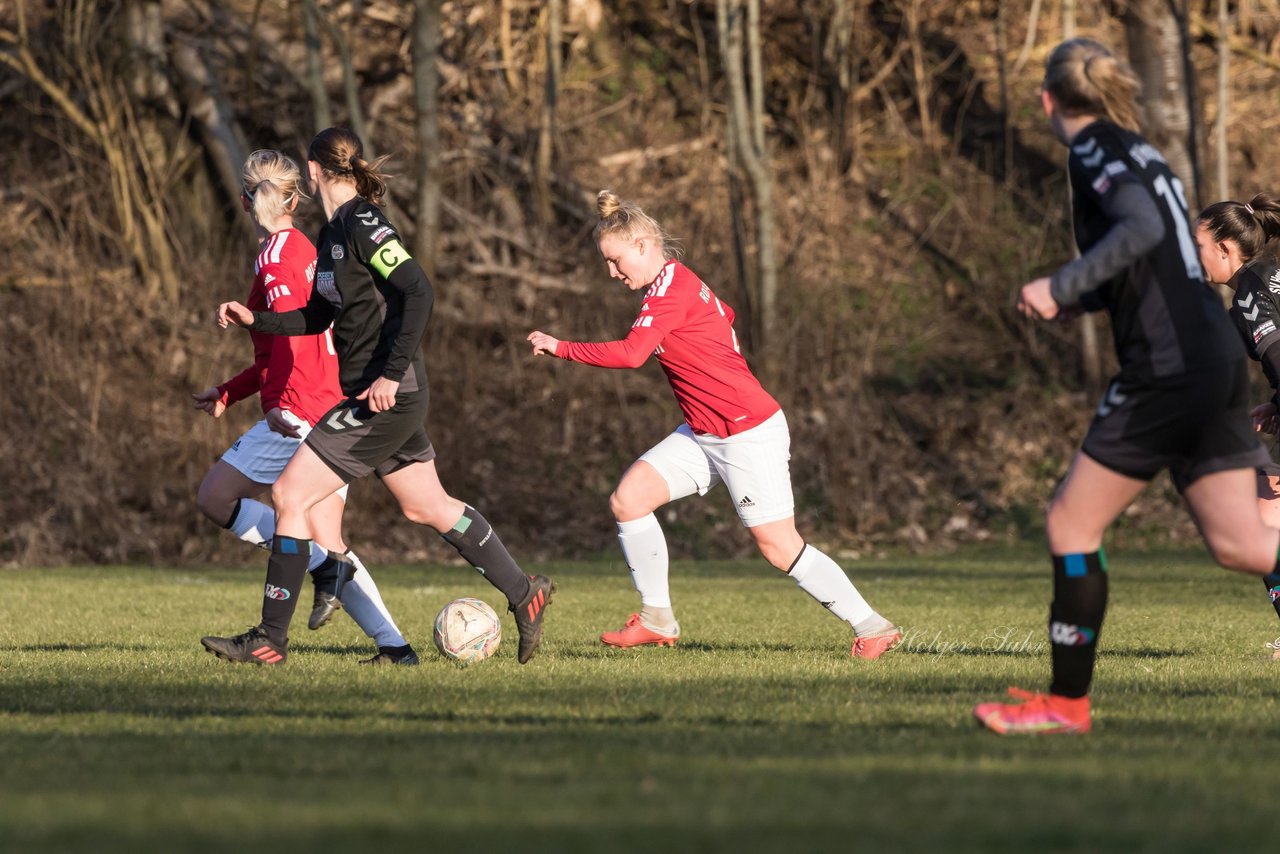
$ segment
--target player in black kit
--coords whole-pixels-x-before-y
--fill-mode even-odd
[[[1229,313],[1252,359],[1260,362],[1273,391],[1272,400],[1254,407],[1250,414],[1256,431],[1277,434],[1277,407],[1280,402],[1280,330],[1280,266],[1272,253],[1264,251],[1269,241],[1280,236],[1280,198],[1261,192],[1248,202],[1224,201],[1211,205],[1202,212],[1198,220],[1195,236],[1203,269],[1209,282],[1227,285],[1232,291]],[[1280,528],[1280,466],[1272,461],[1257,470],[1257,491],[1260,512],[1267,525]],[[1263,576],[1269,599],[1280,617],[1280,573]],[[1273,657],[1280,658],[1280,644],[1273,643]]]
[[[1089,689],[1107,598],[1107,564],[1101,541],[1108,526],[1161,470],[1168,469],[1216,561],[1226,568],[1262,575],[1276,570],[1280,531],[1264,526],[1256,506],[1253,469],[1267,457],[1247,424],[1247,360],[1218,298],[1203,278],[1181,185],[1160,154],[1137,134],[1139,82],[1131,69],[1093,39],[1074,39],[1056,46],[1047,63],[1041,101],[1053,133],[1068,148],[1075,234],[1081,256],[1053,274],[1022,286],[1018,306],[1027,316],[1047,320],[1082,310],[1109,312],[1120,369],[1103,397],[1081,447],[1049,507],[1046,527],[1054,574],[1054,596],[1049,618],[1053,679],[1048,694],[1010,690],[1022,703],[983,703],[973,711],[981,722],[998,733],[1086,733],[1091,727]]]
[[[319,234],[315,286],[307,307],[288,313],[253,312],[236,302],[220,305],[217,318],[223,327],[232,322],[255,331],[289,335],[317,334],[333,325],[342,392],[348,397],[321,418],[272,488],[277,517],[276,534],[267,573],[262,624],[235,638],[207,638],[201,642],[226,658],[239,661],[282,660],[287,653],[287,631],[312,544],[306,510],[352,480],[374,473],[395,497],[408,520],[432,527],[506,597],[519,631],[518,661],[526,664],[540,644],[545,609],[555,589],[547,576],[525,576],[484,517],[475,509],[448,495],[437,477],[434,450],[423,425],[428,411],[428,387],[421,346],[433,303],[433,290],[422,268],[412,258],[379,205],[387,189],[378,164],[365,162],[360,138],[345,128],[328,128],[317,135],[308,148],[308,174],[329,219]],[[383,650],[392,659],[398,650]]]

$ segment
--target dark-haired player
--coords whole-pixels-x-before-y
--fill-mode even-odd
[[[1195,235],[1202,266],[1209,281],[1227,286],[1233,291],[1229,312],[1251,358],[1260,362],[1273,391],[1272,400],[1255,407],[1250,413],[1256,430],[1269,434],[1277,434],[1277,407],[1280,402],[1280,342],[1280,267],[1272,253],[1264,251],[1269,242],[1280,236],[1280,198],[1261,192],[1248,202],[1222,201],[1209,206],[1199,216]],[[1257,470],[1257,490],[1260,512],[1266,524],[1280,529],[1280,465],[1270,462]],[[1280,573],[1274,572],[1263,577],[1270,602],[1280,617]],[[1280,659],[1280,647],[1272,655]]]
[[[984,725],[999,733],[1082,733],[1091,729],[1089,690],[1107,599],[1107,564],[1101,541],[1108,526],[1162,470],[1168,469],[1214,558],[1226,568],[1262,575],[1275,570],[1280,532],[1263,525],[1254,498],[1253,468],[1267,459],[1247,422],[1248,375],[1243,350],[1215,293],[1204,283],[1181,184],[1159,153],[1139,135],[1138,81],[1132,70],[1096,41],[1078,38],[1058,45],[1048,59],[1041,100],[1053,134],[1070,149],[1069,165],[1079,257],[1050,276],[1030,282],[1021,288],[1019,307],[1029,317],[1052,320],[1065,310],[1107,310],[1121,369],[1105,393],[1081,447],[1049,508],[1046,524],[1055,580],[1049,627],[1053,678],[1047,694],[1010,689],[1023,703],[980,703],[973,712]]]
[[[255,362],[223,384],[192,395],[196,407],[215,417],[238,401],[258,393],[265,417],[242,435],[209,471],[200,485],[197,500],[202,512],[246,542],[270,549],[275,523],[274,510],[256,499],[274,483],[316,422],[342,397],[338,384],[338,365],[329,331],[317,335],[286,338],[252,333]],[[315,249],[305,235],[293,228],[293,215],[303,195],[300,172],[293,160],[275,150],[258,150],[248,157],[242,171],[242,204],[258,226],[263,240],[254,266],[255,276],[247,303],[261,311],[287,311],[305,305],[312,291],[316,257]],[[379,653],[362,664],[417,664],[418,658],[393,621],[370,575],[341,537],[346,491],[345,487],[312,507],[309,515],[318,543],[345,557],[358,569],[345,588],[342,604],[334,595],[342,564],[317,545],[308,563],[316,584],[316,601],[308,626],[317,629],[342,605],[379,648]],[[273,661],[278,653],[265,648],[260,654]],[[216,654],[219,646],[206,644]]]
[[[352,480],[372,474],[379,477],[411,521],[432,527],[506,597],[520,633],[518,659],[523,664],[533,656],[541,640],[544,614],[555,588],[546,576],[525,576],[485,518],[475,509],[446,494],[437,476],[434,450],[423,425],[428,411],[428,387],[421,346],[434,299],[431,284],[379,207],[387,188],[377,164],[364,160],[360,138],[345,128],[326,128],[309,145],[307,170],[328,219],[319,236],[315,292],[305,309],[279,314],[253,312],[236,302],[219,306],[220,324],[232,322],[255,331],[289,335],[314,334],[332,325],[340,366],[340,382],[345,398],[322,417],[274,486],[272,494],[277,513],[277,530],[267,574],[267,586],[295,592],[305,573],[313,541],[307,511]],[[211,639],[237,660],[251,660],[254,648],[272,648],[284,659],[294,598],[264,599],[262,624],[237,638]]]

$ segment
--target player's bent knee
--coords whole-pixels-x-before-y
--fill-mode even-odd
[[[281,480],[277,480],[272,486],[271,493],[272,502],[278,516],[295,513],[306,513],[309,509],[305,504],[300,494],[289,488],[289,485]]]
[[[627,522],[642,518],[652,513],[663,503],[661,500],[655,501],[652,497],[644,495],[642,490],[631,488],[624,482],[618,486],[611,495],[609,501],[610,510],[617,522]]]
[[[456,513],[450,519],[449,507],[446,503],[442,502],[437,504],[417,504],[401,506],[402,512],[406,519],[416,524],[430,527],[440,532],[444,532],[448,530],[457,522]]]
[[[1275,555],[1257,548],[1251,544],[1242,543],[1232,540],[1210,542],[1209,547],[1214,559],[1222,568],[1234,571],[1259,573],[1263,574],[1273,571],[1276,561]]]
[[[211,520],[220,525],[225,525],[235,506],[237,498],[226,494],[215,485],[206,480],[201,485],[197,494],[197,504],[200,510]]]

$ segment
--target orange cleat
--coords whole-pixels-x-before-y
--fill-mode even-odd
[[[983,725],[1000,734],[1033,734],[1088,733],[1091,728],[1090,701],[1088,697],[1078,698],[1068,698],[1046,693],[1037,693],[1011,687],[1007,690],[1011,697],[1025,701],[1020,703],[988,703],[980,704],[974,708],[974,715]]]
[[[851,657],[869,660],[874,660],[893,648],[901,641],[902,636],[900,632],[895,629],[888,634],[855,638],[851,650]]]
[[[679,639],[679,630],[673,635],[665,635],[648,628],[641,623],[640,615],[636,613],[631,615],[622,629],[610,632],[606,632],[601,635],[601,642],[612,647],[627,648],[644,645],[650,645],[674,647]]]

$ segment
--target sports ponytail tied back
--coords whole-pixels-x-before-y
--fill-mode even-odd
[[[1232,241],[1239,247],[1242,261],[1248,263],[1260,254],[1270,240],[1280,237],[1280,197],[1265,192],[1256,194],[1248,203],[1236,201],[1222,201],[1211,205],[1202,212],[1198,220],[1199,225],[1205,227],[1215,242]]]
[[[371,163],[363,158],[363,145],[358,136],[348,128],[332,127],[319,132],[308,147],[308,159],[317,162],[330,178],[347,179],[354,181],[357,193],[377,205],[383,205],[387,191],[387,175],[380,171],[387,157],[380,157]]]

